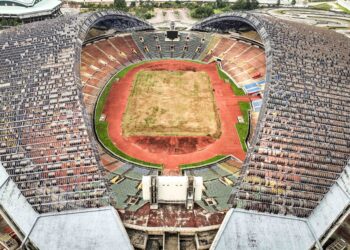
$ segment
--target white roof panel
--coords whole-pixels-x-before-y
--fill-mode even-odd
[[[12,4],[10,3],[18,4],[26,6],[33,6],[35,4],[35,0],[0,0],[0,2],[6,2]]]
[[[62,3],[60,0],[43,0],[30,7],[18,6],[0,6],[0,15],[10,15],[25,16],[21,18],[27,17],[34,16],[41,14],[48,14],[53,10],[59,7]]]
[[[279,216],[236,209],[231,209],[226,216],[224,221],[220,228],[212,245],[211,249],[222,250],[232,249],[241,250],[251,249],[268,250],[281,250],[293,250],[308,249],[314,244],[314,239],[305,220],[289,216]]]
[[[107,250],[111,249],[126,250],[133,249],[125,229],[116,211],[111,207],[105,207],[107,208],[93,209],[89,209],[77,211],[61,213],[57,213],[50,215],[44,215],[39,218],[29,237],[32,242],[41,250],[63,250],[68,249],[81,250]]]
[[[328,229],[341,215],[350,204],[350,166],[349,164],[344,170],[341,176],[337,181],[337,183],[333,185],[329,191],[324,197],[320,203],[313,211],[309,217],[308,220],[314,231],[317,237],[320,238]]]
[[[35,211],[30,205],[17,187],[15,183],[10,179],[7,180],[8,175],[6,171],[2,166],[0,161],[0,204],[1,206],[11,218],[18,227],[24,234],[28,234],[31,228],[38,216],[38,215]]]

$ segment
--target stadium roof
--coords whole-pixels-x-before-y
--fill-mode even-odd
[[[9,16],[15,16],[22,19],[35,17],[38,16],[49,15],[53,12],[60,8],[60,7],[62,3],[60,0],[42,0],[34,4],[34,1],[11,1],[9,2],[14,2],[23,4],[24,5],[0,5],[0,9],[0,16],[8,17]],[[0,3],[1,4],[1,2],[4,0],[0,0]]]
[[[125,229],[119,216],[113,207],[108,207],[96,209],[87,209],[68,212],[57,213],[39,214],[32,208],[0,163],[0,203],[7,216],[13,221],[22,234],[25,242],[29,239],[38,249],[48,249],[52,250],[69,249],[116,249],[116,245],[120,249],[133,249]]]
[[[28,7],[33,6],[35,4],[36,0],[0,0],[0,5],[3,2],[9,4],[13,4],[11,3],[21,5]]]
[[[212,245],[212,249],[222,250],[231,249],[286,249],[308,249],[314,244],[315,240],[309,229],[307,224],[304,220],[290,216],[277,216],[237,209],[231,209],[227,214],[222,224]]]
[[[212,245],[212,249],[224,250],[230,249],[310,249],[316,241],[318,245],[321,238],[329,228],[346,210],[350,204],[350,161],[344,172],[319,205],[308,218],[298,218],[294,216],[288,216],[274,215],[239,209],[232,209],[228,212],[220,229]]]

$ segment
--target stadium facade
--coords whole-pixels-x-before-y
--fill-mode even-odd
[[[321,249],[329,234],[349,212],[350,198],[349,160],[350,150],[350,127],[349,84],[350,44],[348,39],[331,31],[280,20],[268,16],[241,12],[215,15],[192,26],[192,32],[221,33],[247,25],[253,27],[259,34],[265,49],[266,61],[266,85],[258,121],[239,179],[234,185],[230,199],[231,208],[225,218],[212,245],[212,249],[309,249],[315,247]],[[0,84],[1,94],[0,195],[1,215],[14,230],[24,246],[29,248],[54,249],[106,249],[133,249],[118,213],[111,204],[110,191],[103,176],[103,168],[98,151],[98,145],[83,97],[80,71],[82,47],[91,28],[97,25],[111,27],[117,33],[125,32],[134,33],[154,30],[151,25],[133,16],[120,12],[105,11],[97,13],[62,17],[44,22],[34,23],[4,31],[0,37]]]

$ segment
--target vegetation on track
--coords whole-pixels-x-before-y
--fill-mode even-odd
[[[321,3],[323,4],[312,5],[311,8],[319,10],[330,11],[332,7],[327,3]]]
[[[239,137],[242,147],[245,152],[247,151],[246,141],[249,131],[249,111],[251,107],[249,102],[239,102],[239,106],[242,114],[243,115],[244,123],[238,123],[237,122],[236,127]]]
[[[196,168],[208,165],[213,164],[226,158],[227,157],[229,157],[226,155],[218,155],[204,161],[193,163],[180,165],[180,169],[182,170],[187,169]]]
[[[220,77],[220,78],[226,82],[229,82],[231,87],[233,91],[236,96],[244,96],[245,94],[245,93],[242,88],[239,88],[226,73],[222,70],[221,70],[219,66],[217,64],[217,70]]]

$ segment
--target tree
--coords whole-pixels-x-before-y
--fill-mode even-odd
[[[281,2],[280,0],[277,0],[277,6],[280,6]]]
[[[234,3],[232,7],[234,9],[246,9],[247,5],[245,0],[238,0],[235,2]]]
[[[259,4],[260,3],[256,0],[252,0],[251,4],[251,8],[254,9],[258,8]]]
[[[245,9],[249,10],[252,9],[251,6],[251,1],[250,0],[246,0],[246,2],[245,7],[246,5]]]
[[[200,6],[197,8],[193,9],[193,11],[191,13],[191,17],[196,18],[205,18],[210,16],[214,14],[214,11],[212,7],[208,6]]]
[[[227,1],[223,0],[216,0],[216,8],[220,8],[218,9],[225,8],[227,5]]]
[[[294,5],[296,4],[296,0],[292,0],[291,4]]]
[[[259,3],[257,0],[238,0],[233,4],[232,9],[235,10],[249,10],[254,9],[258,7]]]
[[[114,0],[114,8],[121,11],[125,11],[129,10],[127,8],[126,1],[124,0]]]

